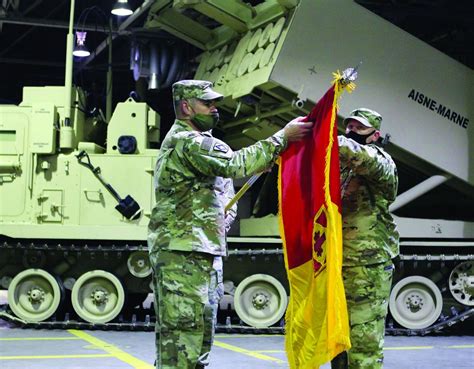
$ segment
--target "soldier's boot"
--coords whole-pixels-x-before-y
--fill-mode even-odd
[[[208,364],[209,366],[210,358],[210,352],[205,352],[207,353],[202,354],[198,359],[195,369],[204,369]]]
[[[334,358],[331,362],[331,369],[348,369],[348,359],[347,352],[342,352]]]

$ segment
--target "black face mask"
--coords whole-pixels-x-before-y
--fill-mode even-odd
[[[376,132],[372,132],[368,134],[362,135],[359,134],[353,131],[348,131],[350,132],[346,134],[346,137],[352,139],[358,143],[362,145],[366,145],[367,143],[366,141],[368,137],[369,137],[375,133]]]

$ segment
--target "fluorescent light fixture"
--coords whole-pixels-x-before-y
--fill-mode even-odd
[[[117,0],[111,11],[111,13],[117,16],[128,16],[132,14],[133,12],[130,7],[127,0]]]
[[[87,32],[82,32],[76,31],[76,44],[73,51],[73,55],[77,57],[87,57],[91,54],[85,45],[86,36]]]

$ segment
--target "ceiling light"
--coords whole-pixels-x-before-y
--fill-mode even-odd
[[[91,54],[85,45],[86,36],[87,32],[84,32],[76,31],[76,44],[73,51],[73,55],[77,57],[87,57]]]
[[[117,1],[111,11],[111,13],[117,16],[128,16],[132,14],[133,12],[130,7],[127,0],[117,0]]]

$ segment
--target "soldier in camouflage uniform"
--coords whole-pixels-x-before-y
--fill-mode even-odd
[[[149,224],[148,245],[152,267],[156,316],[156,345],[157,353],[156,368],[169,369],[189,369],[202,368],[208,364],[218,303],[222,290],[222,256],[227,253],[225,239],[226,225],[225,206],[231,196],[228,188],[233,186],[228,178],[242,178],[265,170],[272,166],[278,156],[287,147],[287,142],[301,139],[311,131],[311,124],[300,122],[301,117],[292,121],[274,135],[251,146],[235,151],[222,141],[213,137],[211,130],[217,125],[218,113],[215,104],[223,96],[212,90],[212,83],[198,80],[183,80],[173,84],[173,98],[177,118],[162,143],[157,160],[154,177],[156,201]]]
[[[394,265],[392,259],[399,254],[399,236],[392,217],[389,212],[389,206],[396,198],[398,183],[397,170],[392,158],[382,149],[374,144],[379,139],[382,117],[378,113],[369,109],[360,108],[351,112],[350,116],[343,121],[346,127],[346,136],[339,136],[340,163],[341,168],[343,238],[343,268],[342,272],[344,283],[350,322],[350,335],[352,347],[349,351],[338,356],[332,362],[332,369],[355,368],[379,369],[383,367],[383,354],[384,330]]]

